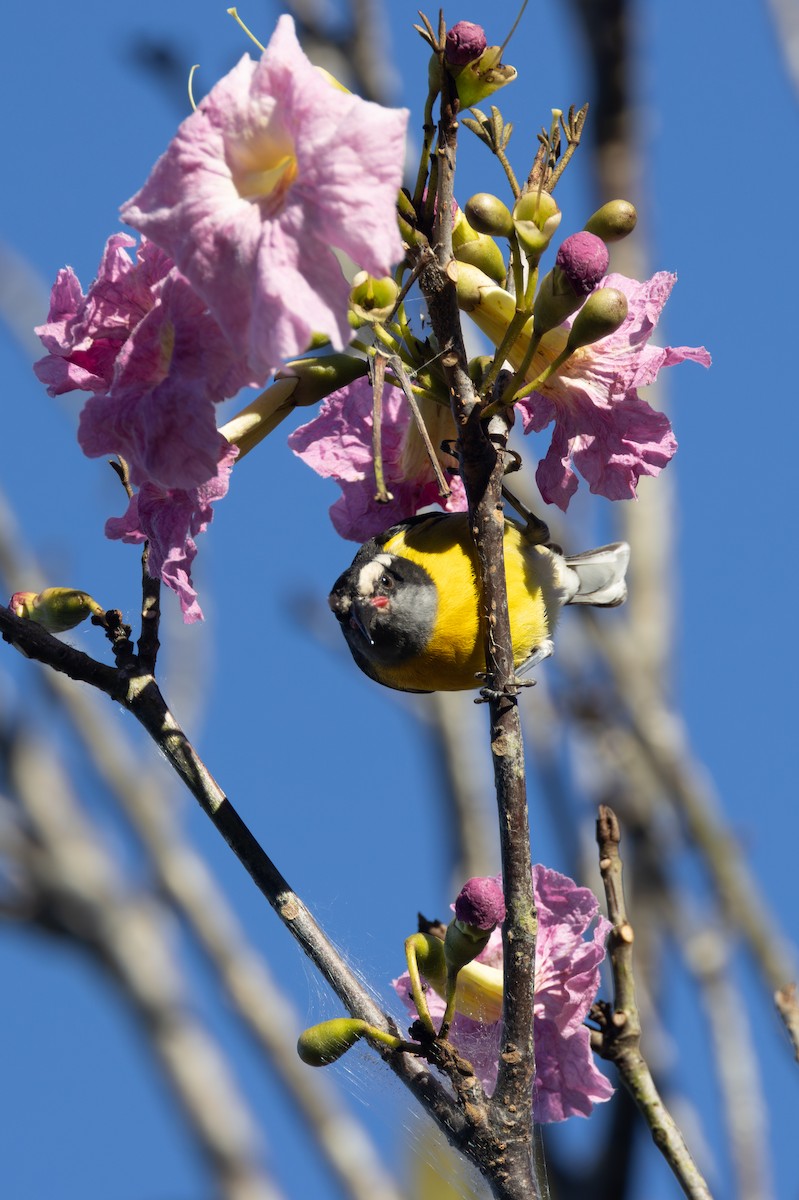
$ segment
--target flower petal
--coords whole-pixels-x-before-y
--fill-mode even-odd
[[[283,15],[259,63],[244,57],[184,122],[142,189],[122,209],[123,218],[167,250],[211,309],[235,349],[247,359],[257,381],[263,381],[282,360],[305,350],[315,330],[326,334],[339,349],[352,337],[347,318],[349,288],[331,248],[345,251],[359,267],[377,275],[386,274],[403,253],[394,207],[402,178],[407,111],[386,109],[336,89],[315,69],[299,47],[291,18]]]

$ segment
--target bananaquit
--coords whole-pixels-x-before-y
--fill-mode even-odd
[[[350,567],[338,578],[328,599],[357,665],[372,679],[392,689],[413,692],[468,690],[480,687],[478,673],[486,671],[476,560],[466,514],[435,513],[417,516],[393,527],[362,545]],[[551,638],[562,604],[620,605],[626,597],[625,574],[630,555],[627,543],[617,543],[565,558],[557,548],[540,544],[521,523],[505,518],[504,549],[514,663],[518,675],[552,654]]]

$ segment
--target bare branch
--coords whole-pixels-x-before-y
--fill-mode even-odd
[[[213,1038],[192,1012],[159,907],[151,898],[129,894],[121,880],[122,870],[91,830],[71,792],[66,777],[45,744],[28,736],[15,738],[10,748],[10,777],[29,827],[33,850],[27,859],[36,917],[45,927],[71,936],[91,950],[105,966],[140,1023],[203,1156],[211,1168],[220,1195],[227,1200],[279,1200],[279,1193],[263,1170],[255,1122]]]
[[[597,825],[597,842],[599,847],[600,869],[607,899],[608,914],[613,926],[608,945],[614,985],[614,1000],[612,1010],[609,1005],[596,1005],[592,1015],[601,1026],[602,1033],[596,1046],[600,1054],[615,1063],[623,1081],[651,1130],[653,1139],[674,1173],[689,1200],[712,1200],[707,1185],[691,1157],[682,1135],[660,1097],[648,1066],[640,1050],[641,1028],[635,993],[632,950],[634,937],[627,913],[622,882],[622,865],[619,853],[620,832],[616,816],[609,807],[601,805]]]

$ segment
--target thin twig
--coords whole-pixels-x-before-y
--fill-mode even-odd
[[[387,503],[393,499],[393,494],[386,488],[382,450],[382,405],[386,366],[386,356],[377,354],[369,360],[373,396],[372,417],[372,454],[376,489],[374,499],[379,503]]]
[[[160,615],[160,600],[161,582],[159,578],[154,578],[149,574],[150,542],[145,542],[142,554],[142,590],[141,631],[137,646],[139,663],[144,671],[151,674],[155,672],[158,651],[160,647],[159,637]]]
[[[411,410],[416,426],[425,448],[436,480],[440,498],[445,499],[451,497],[451,490],[447,482],[418,404],[412,390],[410,379],[402,361],[398,355],[387,355],[379,349],[374,359],[382,359],[385,365],[389,366],[399,385]]]
[[[650,1128],[654,1141],[674,1173],[689,1200],[711,1200],[709,1189],[691,1156],[683,1137],[661,1099],[640,1048],[641,1028],[635,993],[633,966],[633,930],[627,914],[622,878],[622,864],[619,852],[620,830],[615,814],[607,805],[600,805],[597,826],[600,870],[607,900],[608,915],[614,927],[607,941],[614,985],[614,1005],[596,1005],[592,1014],[601,1026],[601,1036],[591,1040],[600,1054],[615,1064],[622,1079]]]
[[[731,967],[731,949],[729,933],[717,924],[696,928],[696,922],[684,906],[677,908],[677,921],[673,930],[700,989],[724,1112],[731,1160],[734,1166],[737,1200],[771,1200],[774,1194],[770,1174],[766,1112],[762,1083],[742,989],[736,984]]]
[[[723,823],[718,811],[718,802],[707,775],[694,760],[686,731],[681,720],[654,691],[631,658],[625,638],[609,636],[606,630],[602,642],[608,663],[614,675],[617,693],[624,706],[627,719],[643,754],[661,782],[683,820],[693,841],[701,853],[727,919],[740,929],[771,995],[796,980],[797,966],[795,951],[783,934],[776,914],[770,909],[737,841]],[[587,614],[587,624],[595,629],[593,617]]]

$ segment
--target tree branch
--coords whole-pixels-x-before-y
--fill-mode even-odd
[[[655,1143],[674,1173],[689,1200],[712,1200],[708,1187],[692,1158],[681,1134],[658,1092],[648,1066],[640,1050],[641,1027],[635,992],[633,965],[633,930],[627,915],[622,879],[622,865],[619,853],[620,831],[614,811],[605,805],[600,805],[597,826],[600,868],[607,901],[608,915],[614,927],[607,943],[615,987],[613,1008],[605,1004],[595,1005],[592,1015],[601,1026],[601,1035],[592,1039],[592,1043],[602,1056],[615,1063],[622,1079],[650,1128]]]
[[[504,564],[504,516],[501,493],[505,448],[509,427],[505,412],[494,418],[487,432],[480,423],[480,407],[468,370],[456,293],[457,263],[452,259],[451,222],[457,131],[457,103],[450,76],[442,70],[445,91],[442,96],[437,155],[439,165],[435,254],[423,247],[411,251],[438,344],[459,438],[460,465],[469,504],[469,517],[479,568],[485,631],[492,755],[498,804],[503,875],[507,914],[503,930],[504,962],[503,1040],[497,1086],[488,1108],[488,1129],[476,1131],[476,1162],[486,1174],[497,1197],[546,1196],[546,1184],[536,1181],[532,1155],[534,1058],[533,1027],[535,939],[537,924],[533,894],[523,748],[517,701]],[[501,1159],[496,1158],[496,1145],[501,1145]]]
[[[58,640],[41,628],[0,606],[0,633],[25,654],[76,679],[93,684],[125,707],[144,727],[216,827],[302,949],[320,970],[349,1012],[375,1026],[396,1034],[395,1023],[383,1012],[331,944],[299,897],[295,894],[217,784],[169,710],[153,676],[133,675],[97,662],[84,653]],[[385,1058],[392,1070],[410,1088],[456,1146],[464,1147],[470,1140],[470,1127],[444,1088],[415,1056],[387,1052]]]

